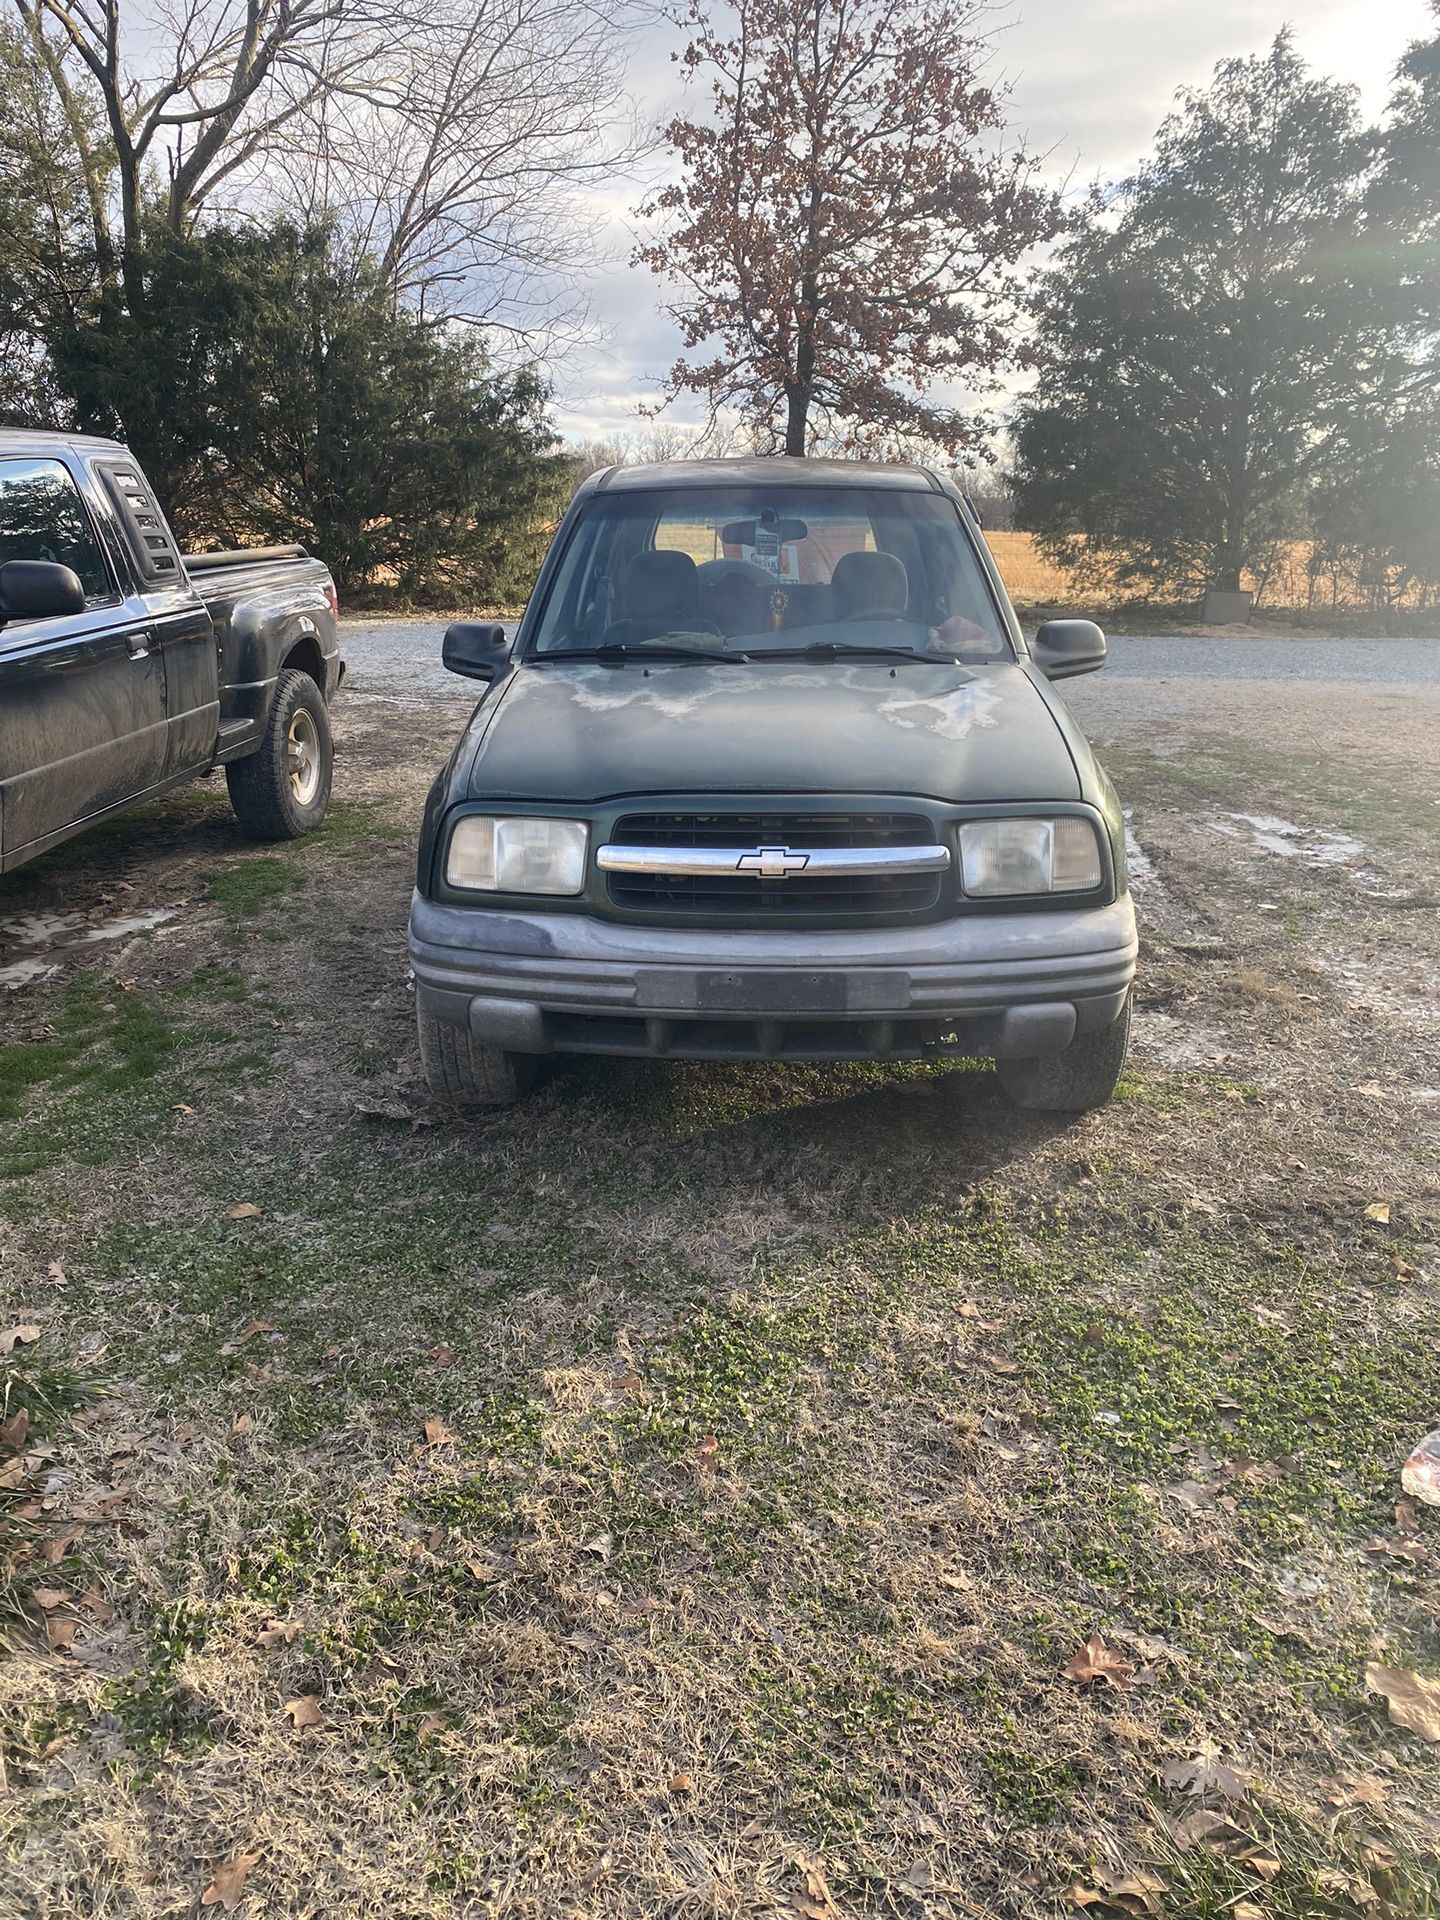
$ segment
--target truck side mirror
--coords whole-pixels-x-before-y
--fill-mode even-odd
[[[70,568],[54,562],[16,560],[0,565],[0,625],[9,620],[67,616],[83,613],[86,603],[85,590],[77,574]]]
[[[510,643],[502,626],[488,623],[462,621],[452,623],[444,633],[442,659],[445,668],[462,676],[491,683],[503,673],[510,658]]]
[[[1042,623],[1030,648],[1031,658],[1051,681],[1098,670],[1104,666],[1107,652],[1105,635],[1095,622],[1083,619],[1057,619]]]

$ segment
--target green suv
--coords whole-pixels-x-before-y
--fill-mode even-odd
[[[946,1053],[993,1056],[1005,1089],[1025,1107],[1082,1111],[1110,1097],[1125,1059],[1137,945],[1117,795],[1049,681],[1103,665],[1105,638],[1089,621],[1050,621],[1027,646],[968,505],[950,480],[920,468],[775,458],[612,468],[582,485],[557,532],[512,645],[501,627],[463,621],[445,633],[445,665],[489,686],[428,797],[409,929],[422,1058],[433,1091],[461,1105],[503,1105],[525,1092],[543,1055],[587,1052],[697,1059],[925,1058]]]

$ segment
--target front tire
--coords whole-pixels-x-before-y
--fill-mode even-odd
[[[254,839],[274,842],[298,838],[320,826],[328,810],[333,774],[333,746],[328,712],[322,691],[306,673],[286,668],[279,676],[259,749],[225,767],[230,802],[243,830]]]
[[[995,1062],[1000,1085],[1016,1104],[1028,1110],[1079,1114],[1104,1105],[1113,1096],[1127,1057],[1131,1019],[1131,996],[1127,995],[1121,1014],[1110,1027],[1077,1036],[1065,1050],[1056,1054]]]
[[[419,1050],[427,1084],[435,1097],[459,1108],[496,1108],[512,1105],[530,1091],[539,1070],[536,1056],[515,1053],[477,1041],[470,1031],[437,1019],[422,1006],[417,1007]]]

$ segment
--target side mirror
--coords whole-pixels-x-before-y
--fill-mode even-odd
[[[445,668],[462,676],[491,683],[502,674],[510,658],[510,643],[502,626],[488,623],[463,621],[452,623],[443,635],[442,660]]]
[[[1041,625],[1030,647],[1031,658],[1049,679],[1056,680],[1098,670],[1104,666],[1107,652],[1105,635],[1095,622],[1083,619],[1056,619]]]
[[[66,566],[52,562],[16,560],[0,565],[0,625],[8,620],[66,616],[83,613],[86,603],[85,590],[77,574]]]

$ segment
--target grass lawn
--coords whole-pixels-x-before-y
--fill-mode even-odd
[[[431,1104],[416,1073],[401,935],[422,769],[392,720],[342,712],[346,802],[316,841],[281,851],[246,848],[208,787],[140,816],[112,840],[16,876],[0,909],[123,874],[127,901],[185,897],[175,921],[127,944],[89,950],[0,1009],[0,1328],[39,1329],[10,1356],[29,1426],[8,1449],[11,1651],[1,1663],[0,1911],[33,1920],[173,1920],[212,1909],[261,1916],[782,1916],[1160,1914],[1203,1920],[1440,1914],[1436,1746],[1390,1719],[1366,1667],[1440,1678],[1440,1514],[1398,1504],[1400,1462],[1440,1413],[1435,913],[1395,903],[1423,897],[1440,847],[1432,787],[1392,766],[1334,781],[1286,751],[1201,739],[1181,758],[1122,741],[1109,756],[1148,859],[1138,1050],[1117,1102],[1077,1124],[1017,1114],[978,1063],[889,1068],[564,1063],[514,1112],[462,1123]],[[1365,861],[1308,866],[1209,825],[1243,810],[1361,834]]]

